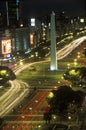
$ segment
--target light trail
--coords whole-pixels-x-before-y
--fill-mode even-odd
[[[75,40],[69,44],[67,45],[63,48],[57,52],[57,56],[58,60],[60,60],[66,57],[67,56],[76,48],[81,44],[82,44],[82,41],[83,43],[86,39],[86,36],[84,36]]]
[[[11,87],[9,91],[3,95],[2,96],[0,99],[0,116],[3,117],[4,116],[9,112],[17,105],[18,105],[18,103],[24,99],[28,94],[29,92],[29,88],[28,84],[27,84],[22,81],[15,80],[11,82],[12,87]]]

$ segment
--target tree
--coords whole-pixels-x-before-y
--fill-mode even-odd
[[[43,117],[46,122],[46,123],[50,123],[50,122],[52,118],[52,116],[50,112],[45,112],[44,115],[44,117]]]
[[[16,77],[12,70],[5,66],[0,66],[0,85],[4,85],[7,81],[12,80],[14,80]]]
[[[67,80],[71,81],[73,85],[77,85],[86,84],[86,67],[78,67],[76,68],[71,68],[67,70],[63,76],[65,80]]]
[[[0,117],[0,130],[1,130],[2,126],[4,122],[4,118]]]
[[[51,98],[47,97],[47,100],[48,103],[51,107],[52,105],[52,113],[55,114],[63,115],[67,115],[67,111],[69,111],[67,109],[69,105],[70,104],[74,104],[72,103],[76,104],[77,107],[80,108],[82,104],[84,96],[84,93],[80,91],[76,91],[72,90],[73,89],[68,86],[61,86],[56,90],[52,91],[52,92],[54,96],[51,97],[53,98]],[[49,98],[49,101],[48,99]]]
[[[83,50],[83,53],[86,58],[86,46]]]

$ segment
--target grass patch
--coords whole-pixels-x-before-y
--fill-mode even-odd
[[[60,71],[50,71],[49,69],[50,67],[50,63],[48,62],[46,63],[38,64],[38,62],[35,66],[34,64],[35,70],[36,71],[32,70],[28,70],[30,69],[28,68],[22,72],[17,76],[17,79],[22,80],[28,83],[31,87],[35,87],[36,86],[41,87],[39,86],[44,87],[49,86],[56,85],[59,80],[62,80],[63,71],[59,70]]]

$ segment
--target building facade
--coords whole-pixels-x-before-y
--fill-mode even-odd
[[[7,0],[6,2],[6,6],[7,18],[7,26],[13,26],[17,24],[18,24],[20,16],[20,11],[19,13],[20,5],[21,0],[15,0],[11,1]]]

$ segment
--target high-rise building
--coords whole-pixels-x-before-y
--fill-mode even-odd
[[[85,2],[85,26],[86,24],[86,0]]]
[[[21,0],[15,0],[11,1],[7,0],[6,2],[6,6],[7,18],[7,26],[11,26],[16,25],[19,21],[19,4]]]

